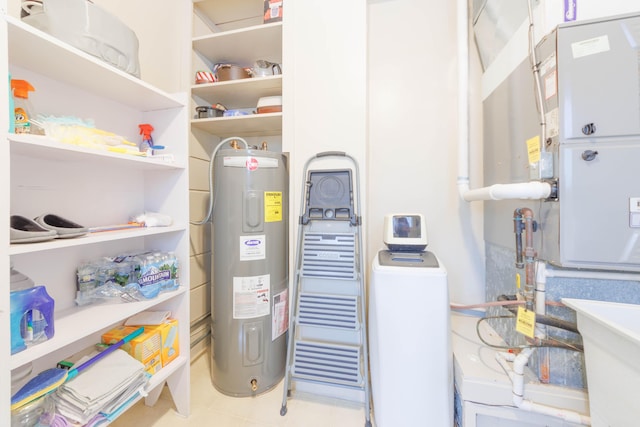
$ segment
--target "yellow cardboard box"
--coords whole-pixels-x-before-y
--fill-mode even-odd
[[[146,372],[152,375],[161,369],[162,365],[161,348],[162,339],[159,331],[145,330],[140,336],[139,336],[124,344],[121,348],[126,351],[133,357],[144,365]],[[102,342],[105,344],[113,344],[139,328],[132,326],[119,326],[102,335]]]
[[[156,332],[160,334],[161,340],[161,352],[162,366],[165,366],[179,356],[180,352],[179,348],[178,321],[177,319],[168,319],[167,321],[159,325],[144,326],[145,332]]]

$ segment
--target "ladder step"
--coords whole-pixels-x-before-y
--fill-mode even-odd
[[[361,354],[359,346],[342,346],[333,344],[302,341],[296,341],[294,351],[294,359],[292,372],[294,376],[304,379],[342,385],[355,386],[361,386],[362,382],[362,375],[360,369],[360,356]]]
[[[301,275],[307,277],[316,277],[342,279],[356,279],[356,238],[354,233],[328,233],[306,232],[303,237],[302,260],[302,268]]]
[[[299,297],[298,321],[301,325],[337,328],[351,330],[357,330],[360,326],[358,311],[358,297],[354,296],[307,294],[301,294]]]

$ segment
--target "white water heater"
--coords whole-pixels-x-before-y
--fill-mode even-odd
[[[212,381],[217,390],[231,396],[252,396],[273,388],[284,376],[286,352],[286,331],[288,327],[288,167],[285,154],[261,150],[225,149],[217,152],[214,162],[212,273]]]

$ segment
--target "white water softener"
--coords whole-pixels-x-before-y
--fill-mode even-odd
[[[449,427],[453,425],[453,357],[452,353],[447,273],[444,267],[433,253],[425,250],[427,243],[425,219],[422,214],[397,214],[385,216],[384,242],[390,249],[379,251],[373,259],[369,298],[369,335],[372,394],[377,427],[418,426]]]
[[[212,381],[217,390],[225,394],[238,397],[255,395],[273,388],[284,376],[286,352],[286,331],[288,327],[288,182],[287,159],[284,154],[252,149],[221,149],[215,155],[213,168],[214,176],[213,212],[212,297]]]

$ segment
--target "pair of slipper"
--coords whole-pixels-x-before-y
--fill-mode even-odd
[[[23,216],[13,214],[10,218],[10,243],[27,243],[40,242],[50,240],[57,238],[72,238],[81,236],[88,233],[89,229],[74,222],[54,214],[44,214],[32,220]]]

